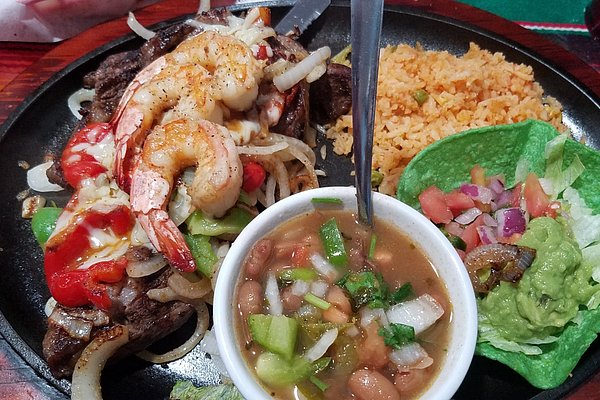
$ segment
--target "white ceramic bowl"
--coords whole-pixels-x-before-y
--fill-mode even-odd
[[[458,255],[439,229],[417,211],[395,199],[378,193],[373,193],[373,202],[375,215],[395,225],[418,245],[430,260],[446,285],[448,295],[453,308],[451,321],[448,351],[441,370],[430,387],[420,399],[449,399],[455,393],[465,376],[473,357],[477,331],[477,313],[474,293],[467,273]],[[354,187],[327,187],[307,191],[296,194],[278,202],[261,213],[243,230],[231,247],[220,270],[216,286],[214,300],[214,325],[220,354],[233,381],[245,398],[255,400],[271,398],[258,382],[246,363],[239,349],[234,322],[234,295],[241,267],[248,252],[254,244],[280,224],[292,218],[311,211],[316,207],[310,202],[313,197],[336,197],[343,201],[345,209],[356,211],[356,192]]]

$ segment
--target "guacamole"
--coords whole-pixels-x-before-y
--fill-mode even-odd
[[[576,316],[580,304],[585,304],[600,286],[592,286],[590,282],[591,274],[590,266],[582,263],[582,254],[568,227],[554,219],[545,217],[532,220],[529,224],[526,232],[518,244],[536,249],[536,258],[522,279],[516,284],[503,282],[479,302],[479,310],[500,335],[509,340],[519,342],[535,342],[560,333],[565,324]]]

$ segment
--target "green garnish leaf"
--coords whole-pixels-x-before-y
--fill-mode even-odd
[[[415,341],[415,335],[414,328],[408,325],[395,323],[390,323],[389,328],[382,327],[378,329],[378,334],[384,338],[384,342],[386,346],[393,347],[399,350],[402,346]]]
[[[343,201],[342,200],[338,198],[320,197],[316,197],[311,199],[312,204],[329,204],[342,205]]]
[[[215,265],[218,258],[217,257],[212,248],[210,241],[210,237],[199,234],[194,235],[192,234],[184,234],[185,240],[189,247],[196,264],[197,270],[201,272],[205,276],[211,279],[215,271]]]
[[[372,308],[387,308],[389,305],[388,299],[389,295],[389,288],[380,274],[376,274],[370,271],[364,272],[351,272],[345,275],[337,284],[349,293],[353,301],[353,305],[356,310],[366,305]]]
[[[313,375],[309,377],[310,382],[312,382],[318,388],[323,392],[329,387],[327,384],[315,376]]]
[[[172,390],[169,397],[169,400],[244,400],[243,396],[233,384],[222,384],[213,386],[195,387],[190,381],[177,381]]]
[[[393,304],[401,303],[402,302],[413,296],[414,294],[413,288],[411,283],[405,283],[399,288],[390,295],[390,303]]]
[[[331,357],[321,357],[313,363],[313,374],[316,374],[322,371],[328,367],[331,361]]]

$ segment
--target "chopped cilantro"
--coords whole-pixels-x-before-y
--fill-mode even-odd
[[[413,294],[411,283],[406,283],[397,290],[391,293],[388,284],[384,281],[382,275],[374,273],[370,271],[364,272],[350,272],[337,282],[338,286],[346,290],[350,295],[353,301],[353,305],[356,310],[366,305],[371,309],[380,308],[386,309],[393,305],[403,301]]]
[[[408,325],[394,323],[390,323],[389,328],[382,327],[378,329],[378,334],[384,338],[385,345],[398,349],[407,344],[415,341],[415,333],[413,327]]]

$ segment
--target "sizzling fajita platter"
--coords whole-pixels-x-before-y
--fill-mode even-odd
[[[292,194],[319,186],[352,186],[350,70],[350,7],[342,1],[333,3],[305,32],[282,36],[272,28],[290,7],[277,2],[210,10],[146,28],[132,24],[133,33],[92,52],[55,75],[17,109],[0,130],[3,197],[0,302],[3,335],[26,361],[65,397],[86,398],[98,392],[96,360],[102,365],[114,352],[119,356],[102,370],[102,395],[108,399],[168,396],[176,381],[189,381],[200,387],[221,384],[223,368],[211,331],[213,291],[220,263],[237,235],[261,210]],[[387,6],[384,17],[373,170],[373,188],[415,207],[442,229],[465,262],[478,297],[480,338],[473,363],[455,398],[560,398],[593,374],[600,357],[595,314],[599,303],[594,230],[582,234],[582,218],[595,227],[594,169],[598,163],[600,99],[573,78],[526,48],[469,24],[406,7]],[[508,307],[505,298],[527,298],[526,284],[535,289],[546,249],[529,229],[564,235],[572,245],[573,266],[563,272],[580,280],[554,294],[541,287],[536,295]],[[358,310],[360,305],[381,311],[366,313],[382,325],[380,333],[392,353],[406,343],[390,337],[388,316],[394,286],[383,303],[357,297],[347,275],[331,285]],[[392,359],[390,380],[413,376],[420,369]],[[358,344],[368,330],[358,312],[350,320]],[[482,261],[472,254],[510,253],[509,261]],[[310,380],[320,390],[314,398],[327,398],[327,382],[319,381],[319,369]],[[510,319],[529,328],[516,334],[503,321]],[[549,376],[543,369],[575,353]],[[319,363],[335,377],[336,362]],[[328,302],[311,292],[309,298],[323,307]],[[295,280],[277,280],[283,292]],[[511,315],[493,311],[500,303]],[[546,315],[530,312],[532,307],[544,308]]]

